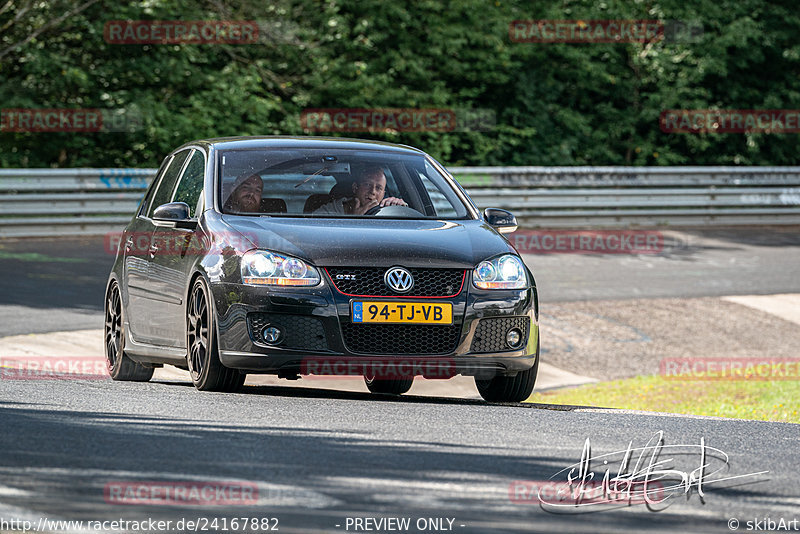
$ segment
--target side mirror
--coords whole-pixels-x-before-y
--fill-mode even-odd
[[[502,234],[511,233],[517,230],[518,224],[514,215],[508,211],[496,208],[486,208],[484,212],[484,220]]]
[[[181,202],[173,202],[158,206],[153,213],[153,219],[158,221],[171,222],[175,223],[176,227],[189,228],[194,228],[196,225],[196,221],[192,221],[190,217],[190,209],[187,203]]]

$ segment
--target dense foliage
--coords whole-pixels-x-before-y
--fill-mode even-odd
[[[130,132],[52,133],[0,132],[0,167],[156,166],[169,150],[191,139],[233,135],[281,134],[304,135],[299,114],[307,108],[432,108],[492,110],[497,124],[487,131],[353,133],[348,136],[385,140],[418,146],[451,165],[781,165],[798,164],[798,135],[786,133],[708,134],[664,133],[658,123],[663,109],[800,109],[800,15],[795,0],[599,0],[481,1],[280,0],[235,2],[180,0],[142,0],[130,3],[107,0],[12,0],[0,3],[0,108],[86,108],[117,109],[141,117],[141,125]],[[532,19],[580,20],[615,19],[681,20],[700,22],[704,33],[692,39],[636,43],[518,43],[509,38],[509,22]],[[109,44],[103,36],[105,22],[117,20],[256,20],[262,27],[258,44]]]

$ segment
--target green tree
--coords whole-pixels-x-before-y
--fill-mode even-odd
[[[486,131],[353,133],[349,135],[415,145],[451,165],[628,165],[723,164],[782,165],[797,164],[797,134],[677,134],[661,132],[658,115],[665,109],[800,109],[800,17],[792,0],[603,0],[482,1],[472,0],[379,2],[372,0],[279,0],[268,3],[245,0],[232,7],[219,0],[147,0],[120,5],[109,0],[7,0],[0,7],[0,99],[3,108],[114,108],[142,118],[142,126],[130,132],[48,133],[0,132],[0,167],[79,166],[156,166],[169,150],[194,138],[235,135],[305,135],[299,120],[303,110],[310,108],[441,108],[460,110],[487,110],[495,114],[496,126]],[[697,21],[703,25],[703,35],[687,42],[531,44],[511,41],[510,21],[531,19],[578,20],[604,19]],[[258,20],[262,34],[257,44],[118,45],[104,41],[104,23],[115,20]]]

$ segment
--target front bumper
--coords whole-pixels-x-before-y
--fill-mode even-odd
[[[400,325],[383,325],[379,328],[351,323],[351,300],[371,300],[351,297],[338,292],[324,276],[321,284],[311,288],[271,288],[221,283],[211,284],[217,316],[219,353],[222,365],[252,373],[267,373],[288,376],[333,372],[337,374],[358,374],[369,365],[405,364],[404,370],[432,378],[444,378],[457,374],[479,376],[512,375],[532,367],[538,357],[538,329],[534,289],[493,291],[475,289],[468,279],[458,296],[428,300],[432,302],[450,302],[453,307],[453,326],[412,326]],[[511,350],[497,341],[511,325],[525,328],[520,349]],[[278,324],[285,333],[277,344],[267,344],[259,332],[268,324]],[[405,300],[400,297],[376,297],[372,300]]]

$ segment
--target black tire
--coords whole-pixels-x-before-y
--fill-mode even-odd
[[[475,382],[478,390],[482,398],[488,402],[521,402],[527,399],[532,394],[537,376],[540,357],[539,354],[539,346],[537,342],[536,360],[533,366],[528,370],[519,372],[514,376],[497,376],[491,379],[484,380],[475,378]]]
[[[114,281],[110,285],[106,295],[104,310],[105,324],[104,330],[105,350],[106,361],[111,378],[116,381],[128,381],[145,382],[150,380],[154,371],[154,367],[147,367],[131,360],[124,352],[125,335],[124,326],[123,307],[118,283]]]
[[[216,338],[215,317],[208,287],[203,278],[198,278],[193,284],[187,301],[186,320],[187,356],[187,365],[194,386],[201,391],[235,392],[240,390],[246,378],[246,374],[241,373],[237,370],[224,367],[219,359],[218,345]]]
[[[370,392],[380,394],[401,395],[409,391],[413,383],[413,377],[406,377],[387,379],[377,379],[373,377],[364,376],[365,383]]]

